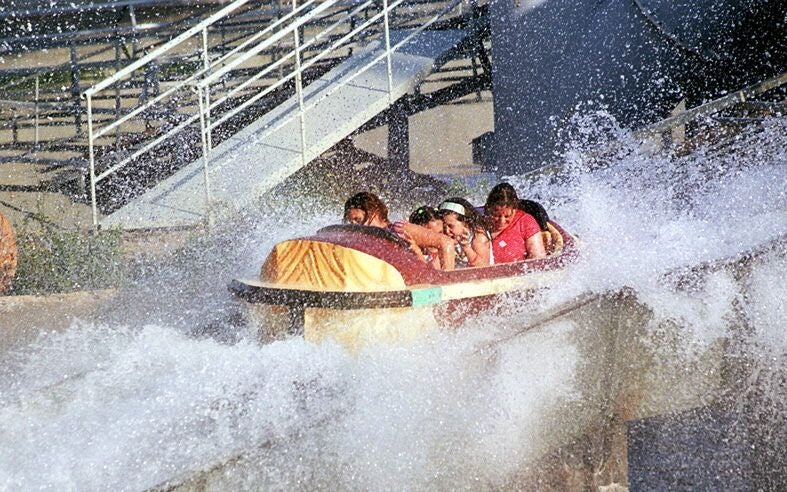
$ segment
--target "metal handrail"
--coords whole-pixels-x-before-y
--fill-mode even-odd
[[[88,97],[110,86],[133,73],[140,68],[157,59],[180,44],[226,17],[252,0],[235,0],[234,2],[189,29],[166,43],[160,46],[147,55],[137,60],[118,72],[85,90],[83,96]]]
[[[700,117],[710,115],[735,104],[745,102],[750,98],[787,84],[787,71],[761,82],[746,87],[709,102],[700,105],[650,125],[637,131],[636,134],[639,138],[668,131]]]
[[[252,0],[237,0],[211,16],[112,75],[87,89],[81,95],[86,99],[88,124],[88,143],[92,215],[94,226],[98,226],[98,216],[96,194],[96,184],[165,140],[182,131],[197,120],[198,116],[190,117],[166,133],[120,161],[101,174],[96,175],[95,162],[95,147],[96,141],[147,110],[186,87],[194,80],[210,72],[212,68],[225,62],[247,46],[297,15],[300,9],[289,13],[274,22],[262,31],[253,35],[248,39],[211,63],[207,55],[207,28],[225,19]],[[196,34],[202,34],[203,44],[202,49],[205,62],[202,68],[110,123],[98,129],[94,129],[93,110],[93,98],[96,94],[129,77],[142,67],[152,65],[185,42],[190,41]],[[316,0],[309,0],[300,7],[304,10]]]
[[[307,110],[385,58],[387,63],[389,104],[393,103],[393,84],[391,54],[464,0],[455,0],[397,44],[391,47],[389,13],[407,0],[382,0],[381,10],[357,25],[346,34],[334,38],[315,55],[304,61],[300,56],[340,26],[374,5],[376,0],[327,0],[323,2],[308,0],[298,6],[297,0],[292,0],[292,9],[261,31],[252,34],[231,50],[214,59],[209,57],[208,28],[225,19],[253,0],[236,0],[193,27],[112,75],[84,91],[82,96],[87,102],[87,114],[90,188],[94,226],[98,227],[98,214],[96,197],[96,185],[135,159],[199,121],[205,179],[205,198],[210,212],[210,188],[208,178],[208,158],[212,148],[212,131],[225,122],[294,78],[301,132],[301,158],[306,164],[305,115]],[[186,42],[197,44],[201,41],[201,63],[191,74],[105,125],[95,129],[93,99],[96,94],[130,77],[141,68],[153,65]],[[191,87],[197,94],[198,110],[164,132],[127,155],[99,174],[96,169],[95,147],[97,141],[122,125],[187,87]],[[381,19],[386,50],[317,100],[305,104],[302,77],[304,72]],[[221,97],[211,101],[211,86],[226,80],[227,75],[287,38],[293,36],[291,49],[282,56],[254,73],[241,83],[222,91]],[[233,97],[276,69],[294,59],[294,68],[286,74],[280,74],[274,84],[267,84],[241,103],[229,108],[216,120],[212,122],[211,112],[224,106]],[[330,8],[340,6],[347,7],[326,17],[337,20],[311,37],[307,42],[301,43],[301,32],[310,22],[321,19]],[[292,120],[295,115],[284,118],[284,124]],[[201,40],[194,38],[200,34]]]
[[[281,58],[236,87],[235,93],[247,87],[253,82],[267,75],[286,61],[295,56],[295,52],[291,51]],[[321,39],[323,35],[332,31],[343,23],[346,19],[342,18],[312,38],[308,43],[301,45],[300,50],[302,51],[311,46]],[[215,73],[199,82],[199,85],[205,86],[213,83],[225,75],[229,70],[222,69],[221,73],[221,77],[214,77]],[[372,5],[374,0],[367,0],[351,11],[347,16],[352,16]],[[228,95],[214,102],[213,106],[217,106],[231,97]]]
[[[161,93],[144,104],[127,113],[122,117],[105,126],[94,134],[93,138],[96,139],[104,135],[137,116],[157,103],[165,99],[177,91],[182,89],[209,72],[211,68],[222,64],[228,59],[237,53],[243,47],[248,46],[245,42],[242,44],[230,51],[211,63],[209,67],[204,67],[178,83],[173,85],[167,90]],[[255,40],[271,31],[291,18],[295,13],[291,12],[275,22],[259,33],[254,35]],[[90,97],[98,91],[93,91],[90,95],[86,90],[82,97]],[[316,0],[310,0],[302,5],[303,8]]]
[[[296,83],[296,92],[299,108],[301,152],[302,163],[306,165],[305,108],[301,78],[304,70],[312,66],[325,56],[383,17],[387,26],[388,12],[406,0],[398,0],[389,6],[386,1],[382,10],[343,36],[313,58],[306,64],[301,64],[300,54],[303,48],[299,44],[299,29],[320,12],[316,9],[286,28],[236,59],[232,63],[195,84],[200,98],[210,96],[210,85],[218,81],[230,71],[292,33],[294,40],[292,55],[296,58],[295,70],[289,74],[232,110],[215,124],[210,121],[210,110],[216,107],[208,101],[200,101],[200,107],[209,117],[200,118],[204,174],[208,176],[208,156],[212,148],[210,137],[213,129],[219,124],[227,120],[279,86],[295,77]],[[311,38],[309,45],[315,43],[340,21]],[[322,11],[337,3],[337,0],[330,0],[321,5]],[[291,120],[286,119],[273,129],[269,129],[265,134],[268,134]],[[228,93],[224,100],[241,90],[237,87]],[[342,19],[349,20],[354,11],[344,15]],[[260,72],[270,72],[270,66]],[[390,59],[391,51],[384,53]],[[293,10],[297,7],[293,0]],[[368,69],[369,65],[364,67],[361,71]],[[276,64],[280,65],[283,60],[279,60]],[[206,197],[211,196],[208,189]]]
[[[213,123],[210,129],[214,129],[274,90],[280,87],[296,76],[296,72],[292,72],[250,98],[240,105],[227,112],[223,117]],[[297,54],[294,50],[287,54],[261,71],[254,75],[221,98],[213,103],[211,107],[216,107],[227,100],[232,96],[258,79],[263,77],[286,62]],[[314,37],[307,43],[301,46],[301,51],[314,44],[321,39],[323,34],[326,34],[335,28],[342,21],[338,21]],[[301,71],[311,67],[322,58],[323,54],[329,52],[326,50],[312,58],[306,64],[301,67]],[[368,22],[363,24],[344,36],[342,39],[349,37],[358,33],[372,23]],[[374,0],[368,0],[352,11],[349,15],[361,10],[365,7],[372,4]],[[199,82],[199,85],[204,89],[206,86],[207,79]],[[378,18],[374,17],[369,20]]]
[[[218,81],[222,77],[242,64],[263,51],[273,46],[297,29],[299,29],[329,8],[339,3],[339,0],[329,0],[320,4],[319,6],[300,17],[291,25],[279,31],[274,35],[254,47],[232,61],[226,64],[219,70],[210,74],[202,80],[202,85],[207,86]],[[314,0],[309,0],[308,4],[314,3]],[[297,10],[300,10],[307,4],[305,4]],[[288,14],[291,16],[295,11]]]
[[[346,34],[327,49],[309,60],[309,63],[301,67],[301,71],[311,67],[334,49],[343,44],[353,36],[357,34],[367,27],[380,19],[382,12],[374,16],[370,17],[368,21],[362,24],[352,31]],[[273,90],[296,76],[296,72],[292,72],[261,92],[231,111],[224,115],[217,123],[224,122]],[[333,89],[342,88],[372,66],[388,55],[387,51],[379,58],[365,65],[351,76]],[[278,130],[285,125],[290,122],[290,118],[286,118],[277,125],[267,128],[265,132],[260,135],[261,138]],[[397,6],[406,0],[399,0],[390,6],[394,7]],[[315,106],[312,104],[303,108],[303,112]],[[391,85],[389,82],[389,101],[391,92]],[[328,95],[333,94],[334,91],[329,91]],[[389,72],[389,81],[392,79]],[[324,96],[317,101],[322,101]]]
[[[389,94],[391,94],[392,84],[392,71],[390,63],[390,54],[400,48],[418,34],[430,26],[441,17],[461,3],[464,0],[454,0],[453,2],[418,28],[414,29],[400,41],[396,45],[392,46],[376,57],[373,60],[340,83],[335,85],[307,108],[308,109],[312,107],[332,94],[337,90],[345,86],[374,65],[386,58],[388,59]],[[406,0],[397,0],[395,3],[390,5],[391,9]],[[390,39],[386,43],[390,45]]]
[[[739,103],[747,102],[752,98],[782,86],[787,86],[787,71],[767,80],[754,84],[711,101],[702,104],[644,127],[633,132],[633,137],[638,140],[643,140],[669,131],[703,117],[711,115]],[[564,166],[563,162],[556,162],[532,170],[522,175],[523,179],[533,182],[537,179],[547,176],[555,175],[562,171]],[[597,151],[600,155],[604,155],[618,149],[621,144],[620,140],[613,140]]]
[[[370,68],[385,58],[390,59],[390,54],[397,50],[415,36],[427,28],[464,0],[454,0],[454,1],[418,28],[411,32],[394,46],[390,46],[390,37],[387,36],[386,44],[390,47],[346,78],[327,91],[319,98],[304,107],[304,112],[314,107],[323,100],[351,82]],[[221,118],[208,127],[211,131],[247,107],[285,83],[295,77],[295,72],[292,72],[242,104],[229,111]],[[325,50],[311,59],[301,67],[301,71],[307,69],[335,49],[343,44],[353,36],[385,15],[382,10],[362,25],[342,37]],[[259,136],[261,138],[278,130],[290,122],[292,118],[285,118],[276,125],[266,128],[266,131]],[[392,74],[390,60],[387,65],[388,72],[389,104],[392,104]],[[388,6],[389,10],[395,8],[406,0],[397,0]],[[197,83],[203,90],[207,84],[207,78]]]

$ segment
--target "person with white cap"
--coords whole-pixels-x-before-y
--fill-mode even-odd
[[[491,237],[485,225],[485,218],[476,212],[473,206],[465,198],[453,197],[443,201],[437,208],[443,220],[445,233],[457,242],[457,264],[473,267],[494,265],[494,260],[491,247]]]

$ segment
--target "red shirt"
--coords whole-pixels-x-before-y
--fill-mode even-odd
[[[512,223],[492,240],[492,250],[495,264],[519,261],[526,258],[526,240],[535,234],[540,233],[541,229],[535,219],[530,215],[519,210],[516,210]]]

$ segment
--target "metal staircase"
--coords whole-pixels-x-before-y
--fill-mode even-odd
[[[115,225],[131,229],[195,225],[210,219],[211,211],[220,204],[237,210],[386,109],[414,88],[443,57],[469,35],[462,29],[431,30],[434,26],[462,13],[463,1],[309,0],[299,4],[295,1],[265,28],[236,41],[231,48],[221,41],[218,27],[231,21],[241,9],[248,14],[251,0],[236,0],[166,43],[83,92],[86,104],[90,191],[94,224]],[[173,56],[185,61],[152,93],[108,116],[112,95],[125,90],[129,81],[151,77]],[[99,197],[101,185],[113,190],[111,181],[122,178],[144,188],[144,181],[160,182],[127,205],[121,196],[120,208],[104,219],[100,217]],[[140,165],[152,173],[162,173],[163,181],[129,170]]]
[[[221,0],[117,0],[102,2],[47,2],[12,4],[5,9],[0,8],[0,147],[0,165],[34,166],[38,173],[50,173],[39,188],[43,190],[60,190],[83,200],[87,170],[86,109],[81,93],[99,80],[144,56],[196,23],[208,12],[216,9]],[[192,63],[192,53],[180,52],[162,60],[155,70],[139,72],[112,91],[107,91],[99,97],[97,115],[104,119],[118,119],[126,109],[156,94],[182,66]],[[211,47],[216,52],[225,52],[281,15],[281,6],[269,0],[265,2],[250,2],[234,16],[216,27],[217,42]],[[117,147],[136,138],[133,131],[115,133],[115,141],[107,140],[105,144]],[[0,189],[19,190],[16,186],[0,185]]]

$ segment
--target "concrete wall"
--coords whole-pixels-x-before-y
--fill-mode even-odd
[[[16,348],[29,344],[44,332],[63,331],[69,328],[76,319],[89,320],[97,314],[101,306],[115,295],[116,290],[100,290],[51,295],[47,296],[0,296],[0,355]]]

